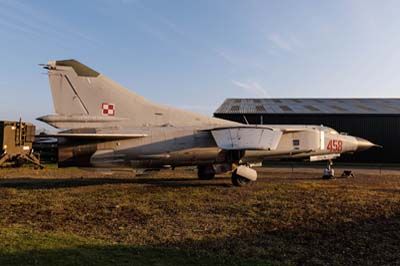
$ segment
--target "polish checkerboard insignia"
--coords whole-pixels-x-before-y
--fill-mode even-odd
[[[102,103],[102,115],[109,116],[114,116],[115,114],[115,104],[107,103]]]

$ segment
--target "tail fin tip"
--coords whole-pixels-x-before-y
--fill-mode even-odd
[[[74,59],[67,59],[69,60],[50,61],[49,60],[48,65],[54,68],[57,68],[57,66],[67,67],[71,67],[75,71],[78,76],[89,77],[97,77],[101,74],[100,73],[83,64],[78,61]]]

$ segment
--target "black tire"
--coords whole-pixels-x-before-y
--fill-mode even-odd
[[[327,180],[332,179],[335,177],[332,175],[324,175],[322,178]]]
[[[239,187],[241,187],[246,185],[251,182],[250,181],[250,180],[245,178],[241,176],[236,174],[236,171],[232,173],[232,175],[231,180],[233,185]]]
[[[198,166],[198,178],[201,180],[211,180],[215,178],[215,172],[213,167],[211,166],[213,165],[209,165],[205,166]]]

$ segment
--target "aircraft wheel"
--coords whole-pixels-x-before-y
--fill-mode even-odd
[[[250,180],[243,177],[235,173],[237,172],[235,170],[232,174],[231,180],[233,185],[236,186],[241,187],[246,185],[251,182],[250,181]]]
[[[212,165],[208,165],[206,166],[198,166],[198,178],[201,180],[211,180],[215,178],[215,173],[214,169]]]
[[[331,168],[327,168],[325,169],[324,170],[323,177],[321,178],[326,179],[333,179],[334,177],[334,170]]]

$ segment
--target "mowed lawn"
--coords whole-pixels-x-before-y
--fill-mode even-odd
[[[392,172],[380,175],[375,172],[362,171],[354,178],[330,180],[321,180],[319,171],[299,169],[294,170],[259,168],[259,181],[242,188],[231,187],[228,174],[211,181],[197,181],[195,172],[182,169],[135,177],[132,173],[119,171],[113,173],[72,169],[55,169],[37,170],[25,169],[0,169],[0,265],[209,265],[400,265],[400,173]]]

